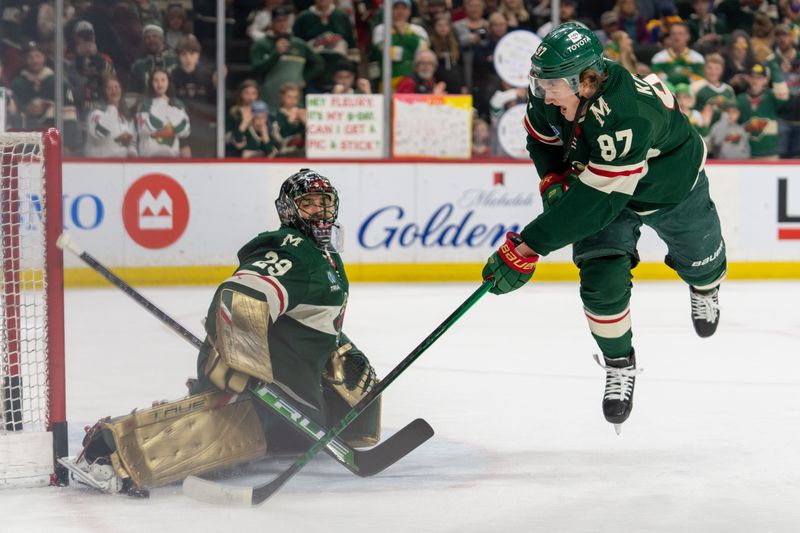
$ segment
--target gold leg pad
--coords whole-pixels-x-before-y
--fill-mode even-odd
[[[267,447],[260,421],[249,398],[240,398],[222,391],[211,391],[113,419],[104,426],[112,432],[116,446],[112,462],[120,475],[130,478],[138,489],[146,489],[178,481],[186,477],[263,457]]]

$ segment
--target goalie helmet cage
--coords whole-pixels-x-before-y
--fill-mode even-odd
[[[53,128],[44,132],[22,132],[0,133],[0,260],[2,267],[0,296],[0,486],[36,486],[67,483],[67,473],[54,459],[68,454],[65,398],[63,299],[63,254],[55,244],[62,228],[61,148],[60,133]]]

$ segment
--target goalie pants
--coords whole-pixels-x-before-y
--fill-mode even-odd
[[[669,252],[664,261],[688,284],[697,287],[713,287],[723,278],[726,271],[725,247],[717,211],[709,195],[708,179],[703,169],[694,188],[682,202],[675,206],[644,215],[627,208],[603,230],[573,244],[573,260],[580,271],[580,294],[591,332],[604,356],[611,358],[630,355],[632,334],[629,304],[631,289],[632,270],[639,262],[637,247],[642,224],[651,227],[666,244]]]

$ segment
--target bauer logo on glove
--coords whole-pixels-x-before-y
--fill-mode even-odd
[[[517,233],[509,232],[505,241],[495,253],[489,259],[483,270],[483,279],[495,278],[495,283],[490,292],[494,294],[505,294],[523,286],[530,280],[534,272],[539,256],[535,255],[528,257],[522,256],[516,248],[523,242]]]

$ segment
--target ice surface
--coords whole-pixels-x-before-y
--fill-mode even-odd
[[[154,490],[149,500],[99,494],[79,486],[0,491],[0,533],[51,532],[168,533],[395,532],[795,532],[800,530],[800,315],[797,311],[800,282],[727,282],[721,290],[721,327],[712,339],[697,339],[690,324],[688,288],[676,282],[635,283],[632,309],[637,360],[644,371],[637,379],[634,410],[619,438],[600,412],[604,373],[590,357],[596,349],[583,317],[576,283],[533,284],[504,297],[485,296],[386,391],[383,408],[386,435],[421,415],[437,430],[432,440],[374,479],[356,478],[322,453],[261,508],[243,509],[200,504],[182,495],[179,484]],[[184,394],[184,379],[194,373],[195,350],[117,289],[67,290],[66,303],[68,406],[71,453],[77,453],[84,426],[105,415],[118,415],[160,399],[174,399]],[[357,284],[352,287],[345,331],[372,359],[379,373],[386,374],[475,289],[477,285],[400,285]],[[146,288],[142,292],[197,335],[214,288]],[[287,459],[261,462],[242,471],[248,483],[288,467]]]

